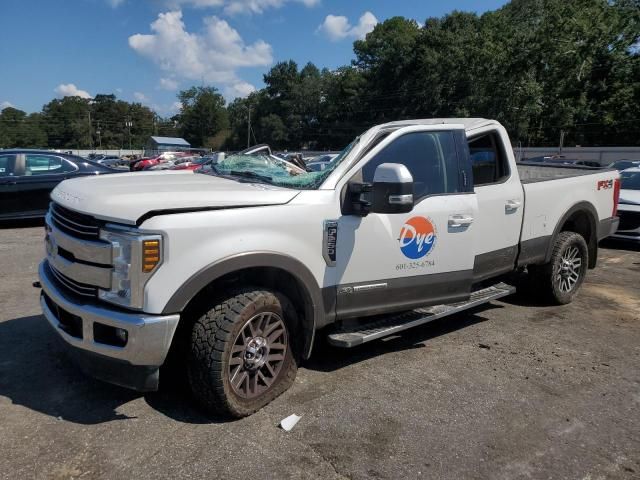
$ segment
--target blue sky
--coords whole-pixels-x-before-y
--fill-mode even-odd
[[[148,104],[164,117],[176,112],[176,90],[202,84],[217,86],[229,100],[263,86],[262,75],[277,61],[292,59],[302,65],[310,61],[321,67],[333,68],[349,63],[353,57],[352,43],[371,29],[375,23],[397,15],[416,19],[421,23],[429,16],[440,16],[455,9],[479,12],[496,9],[505,4],[506,0],[450,0],[446,2],[424,0],[33,0],[0,0],[0,60],[3,67],[0,77],[0,107],[11,105],[29,112],[38,111],[52,98],[73,94],[92,96],[98,93],[115,93],[119,98]]]

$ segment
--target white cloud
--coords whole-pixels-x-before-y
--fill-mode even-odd
[[[159,83],[161,88],[165,90],[174,91],[178,88],[178,81],[172,78],[161,78]]]
[[[256,90],[255,86],[249,83],[242,81],[240,81],[225,88],[224,93],[226,97],[231,98],[235,98],[239,97],[243,98],[248,96]]]
[[[182,103],[178,101],[175,101],[171,106],[169,110],[170,112],[175,113],[179,113],[182,108]]]
[[[140,103],[146,104],[150,103],[151,100],[143,93],[141,92],[134,92],[134,94],[133,95],[135,100]]]
[[[238,32],[225,21],[215,16],[203,18],[204,29],[197,33],[187,32],[180,10],[159,14],[158,19],[151,24],[152,34],[137,34],[129,37],[129,46],[140,55],[149,59],[173,78],[185,78],[190,80],[203,81],[221,85],[224,90],[247,91],[246,83],[239,78],[236,72],[239,68],[248,67],[268,66],[273,62],[272,47],[261,39],[250,45],[246,44]]]
[[[123,93],[123,89],[121,88],[116,88],[115,90],[118,94],[122,94]]]
[[[226,14],[232,15],[237,14],[260,14],[269,8],[281,8],[286,3],[293,1],[296,3],[301,3],[310,8],[319,5],[320,0],[228,0],[224,10]]]
[[[3,101],[1,102],[0,103],[0,111],[4,110],[5,108],[14,107],[14,106],[11,102],[7,101]]]
[[[300,3],[310,8],[320,4],[320,0],[164,0],[165,5],[172,9],[179,9],[184,7],[203,8],[222,8],[225,14],[231,15],[240,14],[261,14],[266,10],[272,8],[281,8],[287,3]]]
[[[323,33],[332,41],[338,41],[348,37],[359,39],[364,39],[367,33],[371,32],[377,24],[378,20],[373,13],[367,11],[360,17],[357,25],[351,25],[347,17],[328,14],[323,23],[318,27],[317,31]]]
[[[56,87],[54,91],[60,98],[65,97],[73,97],[75,96],[86,99],[91,99],[92,97],[87,91],[78,89],[74,84],[71,83],[67,84],[61,84]]]

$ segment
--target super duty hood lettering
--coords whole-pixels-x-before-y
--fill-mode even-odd
[[[54,201],[65,207],[91,215],[103,220],[135,225],[154,215],[221,209],[285,204],[293,199],[300,191],[261,184],[237,182],[233,180],[212,176],[179,171],[174,172],[161,171],[145,173],[129,173],[117,174],[101,177],[88,177],[64,181],[53,191],[51,196]]]

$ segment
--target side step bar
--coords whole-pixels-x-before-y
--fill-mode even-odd
[[[328,335],[328,340],[331,345],[344,348],[350,348],[406,330],[489,302],[515,293],[515,287],[502,283],[497,284],[471,293],[469,300],[457,303],[440,305],[412,310],[389,316],[367,323],[346,326]]]

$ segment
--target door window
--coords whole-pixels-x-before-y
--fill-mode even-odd
[[[475,186],[479,186],[497,183],[501,182],[509,177],[509,171],[507,159],[503,149],[498,146],[502,144],[493,132],[470,139],[468,143],[470,151],[474,183]]]
[[[405,165],[412,175],[414,182],[414,200],[417,202],[425,196],[459,192],[457,155],[452,132],[415,132],[400,136],[384,148],[362,168],[363,182],[373,182],[376,167],[384,163],[397,163]]]
[[[60,157],[50,155],[36,154],[27,154],[25,161],[25,175],[29,176],[34,175],[61,174],[76,170],[74,166]]]
[[[0,177],[5,176],[9,176],[13,175],[13,170],[15,162],[15,155],[0,155]]]

